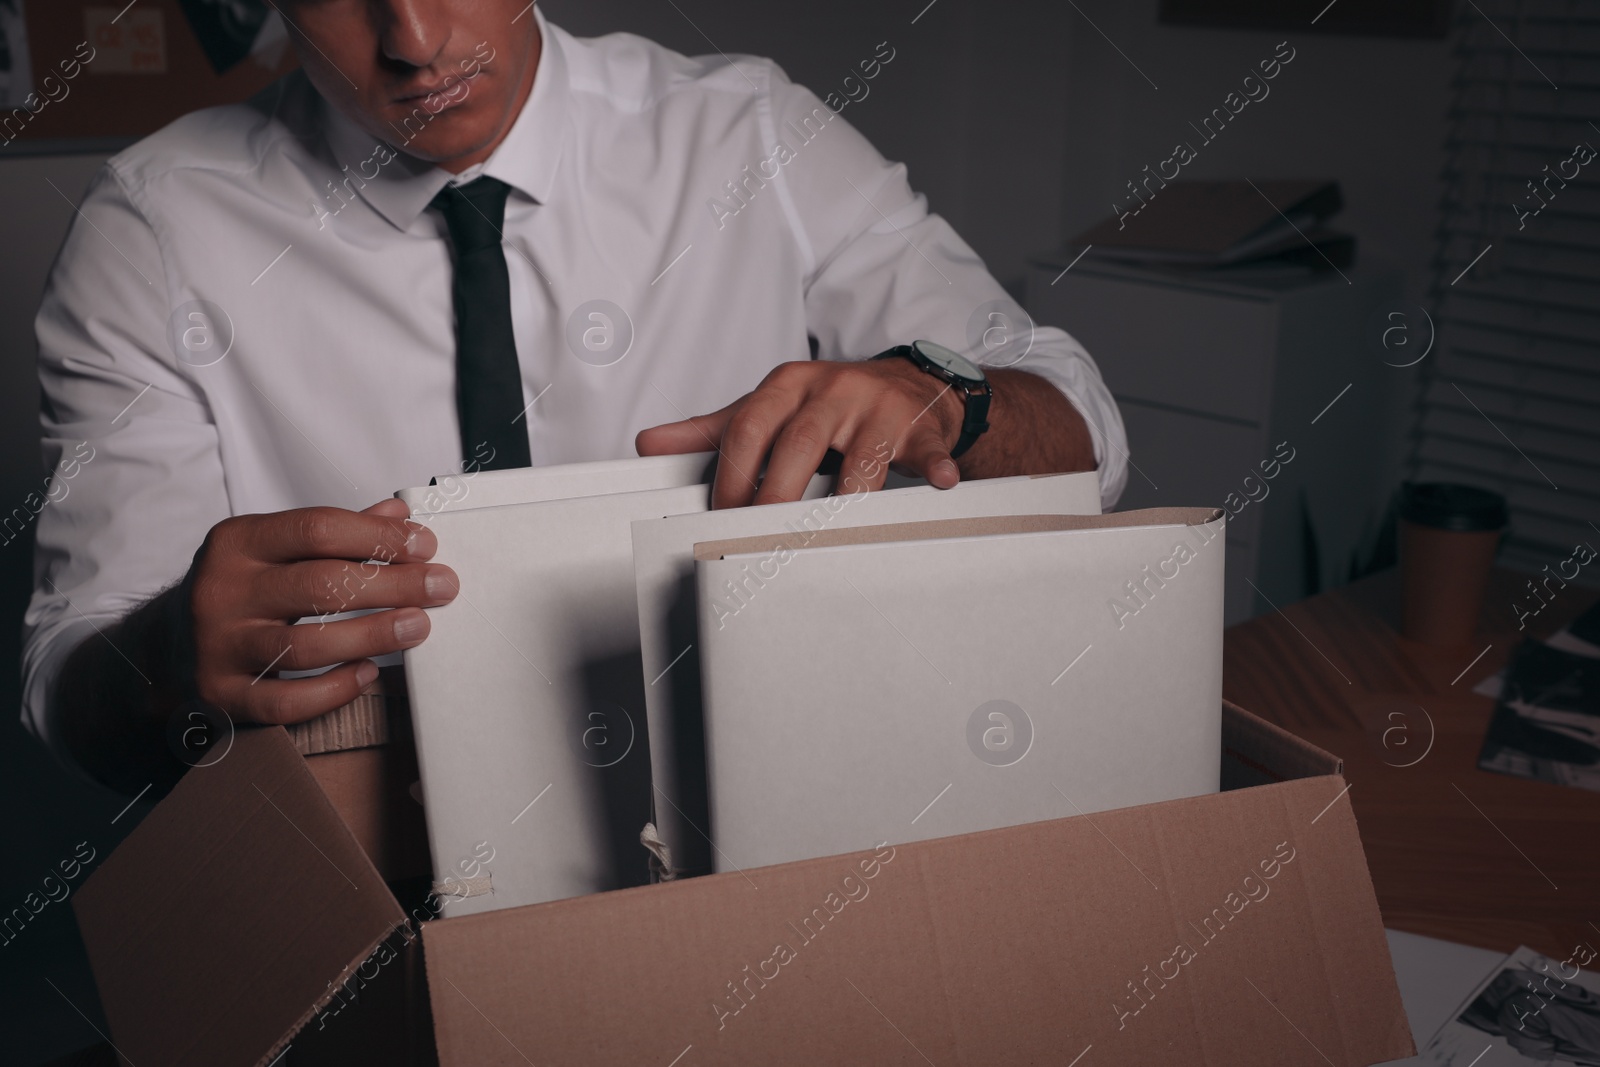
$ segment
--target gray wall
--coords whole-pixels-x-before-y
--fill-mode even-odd
[[[1450,64],[1446,44],[1160,27],[1155,22],[1155,0],[1082,0],[1077,4],[937,2],[911,24],[927,0],[872,5],[826,0],[803,5],[755,5],[746,0],[636,0],[607,4],[544,0],[550,18],[581,34],[626,28],[688,51],[758,52],[776,57],[792,77],[825,94],[886,39],[899,54],[872,84],[871,95],[845,112],[890,157],[908,162],[913,182],[983,256],[1001,281],[1018,286],[1028,254],[1049,249],[1106,215],[1127,180],[1169,153],[1171,145],[1286,36],[1299,52],[1265,101],[1251,106],[1185,173],[1195,177],[1333,176],[1342,180],[1349,206],[1340,223],[1357,234],[1363,251],[1405,267],[1419,290],[1431,252]],[[39,463],[31,317],[72,209],[45,179],[76,199],[100,158],[91,156],[20,157],[0,148],[0,310],[0,501],[7,511],[44,477]],[[137,810],[111,825],[123,801],[79,785],[56,769],[15,725],[17,664],[15,645],[0,641],[0,823],[4,828],[0,909],[8,910],[81,839],[105,850],[137,819]],[[0,1060],[24,1063],[95,1039],[85,1022],[40,978],[46,975],[99,1022],[91,987],[66,906],[51,905],[15,944],[0,949],[0,1001],[23,1025],[0,1024]],[[15,634],[31,580],[25,543],[0,548],[0,632]],[[1398,466],[1411,380],[1396,370],[1392,391],[1371,413]]]
[[[1311,33],[1222,31],[1156,25],[1156,0],[1117,3],[1102,1],[1079,6],[1160,88],[1155,90],[1106,40],[1080,20],[1065,44],[1063,59],[1072,72],[1059,126],[1074,151],[1072,164],[1062,170],[1062,227],[1070,235],[1110,215],[1112,198],[1128,199],[1124,183],[1168,156],[1177,140],[1199,141],[1190,129],[1285,39],[1298,54],[1273,82],[1267,99],[1249,105],[1214,143],[1201,147],[1198,159],[1183,171],[1185,177],[1262,179],[1329,176],[1341,181],[1347,206],[1337,225],[1357,234],[1360,253],[1390,260],[1421,276],[1432,256],[1452,62],[1448,42],[1324,36]]]
[[[1329,36],[1294,31],[1244,32],[1157,25],[1155,0],[1080,3],[1104,37],[1077,15],[1061,51],[1069,76],[1068,94],[1055,113],[1070,157],[1061,170],[1061,234],[1065,240],[1112,214],[1112,202],[1127,203],[1126,183],[1169,156],[1177,141],[1193,141],[1199,157],[1182,171],[1185,177],[1206,179],[1330,177],[1341,181],[1346,207],[1334,224],[1356,236],[1359,263],[1381,261],[1406,271],[1409,303],[1419,303],[1430,283],[1453,62],[1450,42]],[[1382,392],[1359,400],[1385,455],[1384,473],[1366,500],[1350,502],[1352,507],[1382,509],[1402,477],[1417,391],[1426,364],[1407,369],[1383,368]],[[1270,96],[1248,105],[1214,142],[1203,145],[1187,124],[1197,123],[1286,39],[1297,54],[1270,84]],[[1309,20],[1325,3],[1302,4]]]

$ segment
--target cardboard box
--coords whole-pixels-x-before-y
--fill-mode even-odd
[[[226,759],[191,771],[80,888],[73,901],[116,1046],[139,1067],[246,1067],[302,1064],[319,1050],[332,1062],[401,1064],[422,1060],[430,1022],[443,1067],[543,1064],[1048,1064],[1367,1065],[1414,1053],[1338,759],[1235,707],[1223,707],[1222,793],[930,841],[421,923],[427,1002],[422,1002],[418,942],[394,936],[408,916],[282,728],[240,731]],[[353,997],[345,978],[372,975]]]
[[[885,840],[919,840],[1215,792],[1218,787],[1222,649],[1224,513],[1213,508],[1162,508],[1102,515],[1043,514],[950,518],[707,542],[695,546],[711,836],[718,871],[849,852]]]

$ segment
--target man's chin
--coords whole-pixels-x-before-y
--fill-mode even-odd
[[[415,132],[401,128],[406,135],[396,146],[405,154],[430,163],[444,164],[481,155],[495,140],[494,131],[485,132],[458,126],[454,128],[430,128]],[[448,117],[448,112],[434,122],[441,123]]]

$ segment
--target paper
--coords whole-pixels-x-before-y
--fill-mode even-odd
[[[128,10],[110,6],[84,8],[86,39],[95,47],[94,60],[88,67],[92,75],[128,74],[165,74],[168,69],[164,14],[162,9],[133,6]]]
[[[1419,1055],[1420,1062],[1441,1067],[1469,1067],[1474,1064],[1498,1067],[1520,1063],[1600,1064],[1600,976],[1581,969],[1594,961],[1596,953],[1593,946],[1582,942],[1567,959],[1555,960],[1521,946],[1491,972]]]
[[[1600,602],[1589,608],[1577,619],[1551,636],[1546,643],[1551,647],[1577,655],[1600,659]],[[1504,685],[1505,671],[1501,670],[1484,678],[1473,687],[1473,693],[1499,699]]]
[[[1600,792],[1600,659],[1571,652],[1530,639],[1514,651],[1478,762],[1482,769]]]

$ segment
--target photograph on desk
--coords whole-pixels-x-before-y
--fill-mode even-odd
[[[1550,634],[1545,642],[1552,648],[1590,659],[1600,659],[1600,602],[1596,602],[1571,622]],[[1475,693],[1498,700],[1503,690],[1506,673],[1505,668],[1484,677],[1473,689]]]
[[[1600,792],[1600,659],[1578,654],[1532,639],[1515,649],[1478,763],[1482,769],[1592,790]]]
[[[1429,1042],[1418,1061],[1436,1067],[1508,1067],[1515,1064],[1568,1064],[1583,1067],[1600,1067],[1600,974],[1582,969],[1594,961],[1597,952],[1585,942],[1566,958],[1558,961],[1522,946],[1494,968],[1451,1020]]]

